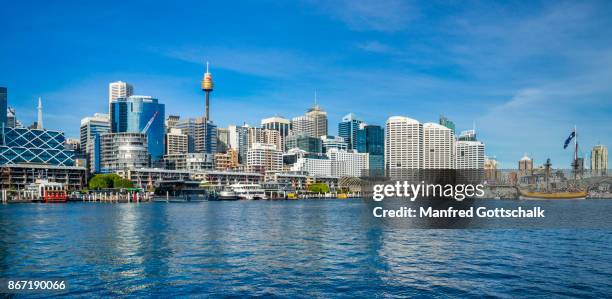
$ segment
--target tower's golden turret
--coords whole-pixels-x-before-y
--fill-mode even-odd
[[[213,89],[213,83],[211,74],[208,69],[209,67],[209,63],[207,62],[206,68],[206,72],[201,82],[201,89],[206,92],[214,90]]]

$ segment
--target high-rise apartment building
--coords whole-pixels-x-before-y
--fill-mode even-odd
[[[608,164],[608,150],[605,146],[600,144],[593,147],[591,153],[591,170],[596,174],[600,175],[607,174]]]
[[[188,151],[196,153],[215,153],[217,150],[217,127],[210,121],[206,121],[205,117],[194,118],[182,119],[177,123],[176,127],[182,130],[182,132],[188,136]]]
[[[238,153],[235,149],[229,148],[226,153],[216,153],[214,156],[215,170],[233,170],[238,168],[239,166]]]
[[[121,81],[116,81],[118,82],[113,82],[109,84],[109,90],[108,95],[109,99],[109,103],[119,98],[127,98],[133,95],[133,86],[125,82]]]
[[[166,148],[165,155],[171,155],[184,154],[188,153],[188,136],[182,133],[182,130],[177,128],[171,128],[170,131],[166,135],[166,140],[165,144]]]
[[[160,103],[158,99],[147,96],[131,96],[126,98],[121,97],[116,99],[111,102],[111,113],[110,117],[111,125],[111,131],[114,133],[143,133],[147,135],[148,146],[147,147],[151,155],[152,162],[155,166],[163,164],[163,157],[165,150],[164,144],[165,134],[165,105]]]
[[[365,153],[360,153],[333,148],[326,153],[330,161],[331,171],[331,175],[337,177],[359,177],[366,176],[370,173],[368,172],[369,164],[368,159],[369,154]]]
[[[385,154],[385,168],[389,170],[398,170],[421,169],[423,165],[422,153],[423,145],[423,132],[422,125],[416,120],[407,117],[399,116],[393,116],[388,119],[386,123],[385,136],[385,144],[384,148]]]
[[[471,170],[484,170],[485,151],[485,147],[483,143],[479,141],[456,141],[456,169]]]
[[[454,154],[455,138],[451,129],[442,125],[434,123],[425,123],[423,126],[423,169],[454,169]]]
[[[348,149],[353,150],[357,150],[357,134],[360,125],[364,122],[358,119],[352,112],[343,117],[341,122],[338,125],[338,136],[343,137],[346,143],[347,143]]]
[[[247,125],[239,126],[233,125],[228,126],[229,136],[229,144],[230,148],[234,149],[238,154],[239,163],[244,164],[246,163],[248,149],[249,143],[249,126]]]
[[[277,149],[276,145],[271,144],[255,143],[249,149],[247,153],[247,170],[250,172],[256,172],[260,173],[265,174],[266,171],[281,171],[283,163],[283,154],[281,150]]]

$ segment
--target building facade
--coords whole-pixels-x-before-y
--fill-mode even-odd
[[[361,153],[369,153],[369,167],[370,175],[375,176],[380,176],[384,175],[385,166],[384,159],[385,151],[384,153],[385,137],[384,130],[381,126],[375,125],[370,125],[362,123],[357,133],[357,151]]]
[[[592,148],[591,155],[591,169],[595,175],[603,175],[607,174],[608,166],[608,148],[603,145],[597,145]]]
[[[260,173],[265,174],[266,171],[278,171],[282,170],[283,162],[283,152],[276,147],[276,145],[272,144],[255,143],[248,151],[247,156],[247,171],[252,172],[256,172]]]
[[[99,135],[96,139],[96,145],[98,153],[96,165],[99,165],[95,172],[100,173],[114,173],[120,170],[145,168],[149,167],[151,158],[147,146],[148,146],[147,135],[142,133],[107,133]]]
[[[343,137],[337,136],[321,136],[322,146],[322,152],[325,153],[329,151],[331,149],[348,150],[349,146]]]
[[[485,147],[483,143],[479,141],[457,141],[456,146],[456,169],[473,170],[484,170],[485,152]]]
[[[442,125],[434,123],[425,123],[423,126],[423,169],[455,169],[454,161],[455,141],[455,137],[451,129]]]
[[[108,114],[95,113],[94,116],[88,117],[81,119],[80,128],[80,140],[81,144],[82,152],[86,154],[89,154],[92,147],[91,143],[98,135],[110,132],[110,119]]]
[[[358,153],[353,151],[349,151],[336,149],[331,149],[326,153],[331,163],[331,176],[340,177],[360,177],[368,175],[369,162],[367,153]]]
[[[397,170],[421,169],[423,164],[422,154],[423,142],[423,132],[422,125],[417,121],[408,117],[398,116],[393,116],[388,119],[386,123],[385,136],[385,145],[384,149],[385,153],[385,168],[390,171]]]
[[[182,133],[182,130],[177,128],[171,128],[166,135],[166,140],[165,144],[166,148],[165,155],[171,155],[184,154],[188,153],[188,136]]]
[[[165,105],[158,102],[158,100],[149,96],[130,96],[126,98],[122,97],[116,99],[111,102],[111,111],[110,115],[111,127],[111,132],[116,133],[146,133],[148,142],[147,147],[151,155],[153,165],[163,162],[163,157],[165,150],[164,142],[165,138]]]
[[[315,119],[310,116],[303,115],[292,118],[291,123],[291,135],[303,135],[311,137],[320,137],[316,136],[315,125]]]
[[[322,140],[319,138],[312,137],[305,134],[299,134],[297,135],[291,135],[286,138],[285,145],[285,149],[290,150],[296,148],[298,148],[311,153],[322,153]]]
[[[313,120],[314,124],[313,131],[313,137],[319,138],[322,136],[328,135],[328,121],[327,114],[319,105],[315,104],[314,106],[309,109],[305,116],[309,117]]]
[[[358,119],[352,112],[343,117],[341,122],[338,125],[338,135],[344,139],[347,144],[349,150],[357,150],[357,134],[359,127],[364,121]]]
[[[261,128],[267,130],[273,130],[279,132],[280,141],[280,145],[283,146],[284,144],[284,139],[290,134],[291,130],[291,121],[282,117],[275,116],[275,117],[266,118],[261,120]],[[285,150],[282,147],[281,150]]]
[[[113,82],[109,84],[109,89],[108,93],[109,97],[109,103],[110,103],[119,98],[125,98],[129,97],[133,95],[133,86],[125,82],[121,81],[116,81],[118,82]]]

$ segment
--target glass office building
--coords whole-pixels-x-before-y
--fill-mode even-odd
[[[356,141],[357,151],[361,153],[369,153],[369,168],[372,175],[382,175],[384,172],[384,130],[381,126],[361,124],[356,135],[357,143]]]
[[[39,164],[57,166],[74,166],[75,162],[75,152],[65,149],[65,137],[63,132],[48,130],[44,130],[21,128],[6,128],[0,129],[0,165],[9,164]]]
[[[8,110],[7,103],[8,99],[7,92],[7,88],[3,87],[0,87],[0,127],[6,127],[7,125],[7,108]]]
[[[338,135],[344,139],[348,146],[348,150],[354,150],[357,146],[356,142],[357,132],[360,125],[364,122],[356,118],[357,117],[353,113],[349,113],[349,114],[343,117],[342,121],[338,125]]]
[[[150,154],[152,163],[157,164],[163,162],[165,133],[165,105],[159,103],[158,99],[147,96],[131,96],[126,98],[119,98],[111,102],[111,132],[116,133],[145,133],[147,137],[147,147]]]
[[[306,152],[311,153],[322,153],[322,139],[309,136],[303,134],[297,135],[291,135],[286,138],[285,142],[285,146],[288,150],[298,148]]]

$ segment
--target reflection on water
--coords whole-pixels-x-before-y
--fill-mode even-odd
[[[93,294],[113,296],[136,295],[195,295],[242,296],[247,295],[292,297],[311,296],[331,297],[380,295],[385,296],[445,295],[460,296],[488,295],[510,297],[548,295],[591,296],[604,297],[612,292],[612,230],[543,229],[441,230],[407,229],[386,225],[372,218],[368,204],[358,200],[339,201],[279,201],[230,202],[113,204],[80,203],[51,205],[41,204],[17,204],[0,206],[0,278],[65,278],[69,280],[70,295],[88,297]],[[611,211],[612,201],[599,201],[599,210]]]

